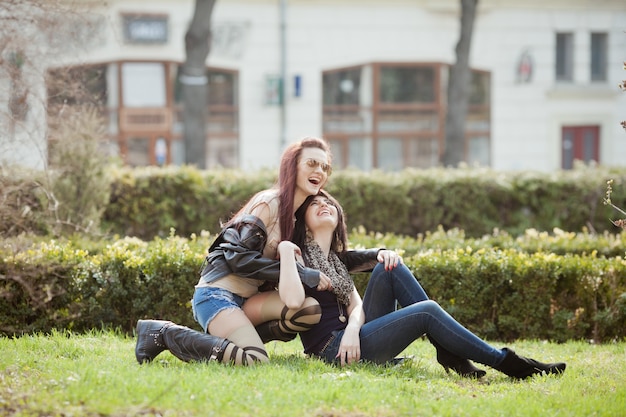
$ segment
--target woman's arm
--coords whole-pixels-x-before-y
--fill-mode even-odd
[[[282,241],[278,246],[278,255],[280,259],[280,269],[278,289],[279,293],[281,299],[289,309],[297,309],[303,305],[305,297],[305,292],[299,277],[296,261],[296,255],[300,255],[300,250],[298,246],[289,241]]]
[[[280,262],[275,259],[265,258],[262,253],[267,235],[264,225],[260,219],[252,215],[245,215],[222,231],[210,247],[205,264],[201,273],[201,279],[207,282],[220,278],[232,272],[242,277],[274,282],[278,282]],[[320,284],[320,272],[298,264],[297,267],[301,282],[313,288]]]
[[[360,347],[360,330],[365,321],[365,315],[362,306],[362,300],[356,288],[353,288],[350,298],[350,303],[347,310],[348,316],[348,323],[346,327],[342,338],[337,356],[340,360],[342,366],[347,363],[349,364],[359,361],[361,352]]]
[[[361,250],[349,250],[339,255],[340,259],[346,266],[350,273],[361,272],[371,272],[378,263],[384,263],[385,267],[385,270],[391,270],[403,262],[401,256],[396,252],[391,250],[376,248],[371,249]]]

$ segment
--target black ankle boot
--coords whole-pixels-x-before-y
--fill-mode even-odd
[[[279,324],[279,320],[274,320],[265,322],[255,327],[261,339],[264,344],[270,341],[275,340],[286,342],[296,339],[296,333],[289,333],[283,332],[280,328]]]
[[[459,357],[448,351],[432,338],[429,335],[428,338],[435,347],[437,351],[437,360],[449,374],[449,369],[453,370],[462,377],[479,379],[486,375],[486,371],[478,368],[473,365],[470,360]]]
[[[167,349],[167,348],[163,341],[162,332],[165,327],[174,323],[169,321],[151,320],[138,320],[136,328],[137,342],[135,352],[137,361],[141,364],[143,363],[152,361],[158,354]]]
[[[562,374],[566,368],[566,364],[562,362],[548,364],[539,362],[533,359],[519,356],[511,349],[503,348],[506,353],[505,357],[499,365],[494,367],[498,371],[502,372],[511,377],[519,379],[524,379],[536,374]]]

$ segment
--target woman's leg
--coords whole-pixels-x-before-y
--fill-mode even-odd
[[[223,363],[232,363],[238,365],[246,365],[258,361],[264,361],[257,355],[249,355],[246,351],[239,348],[236,344],[225,338],[197,331],[184,326],[178,325],[170,321],[152,320],[139,320],[136,327],[137,341],[135,352],[137,360],[140,364],[150,362],[164,350],[168,350],[176,357],[186,362],[195,361],[219,361]]]
[[[410,270],[403,263],[388,272],[384,268],[384,264],[379,263],[372,272],[364,295],[363,304],[366,320],[370,321],[395,311],[398,303],[402,306],[406,306],[429,299],[425,291]]]
[[[364,297],[364,309],[366,320],[370,321],[395,311],[398,303],[402,306],[408,306],[429,299],[423,288],[409,269],[402,263],[390,271],[386,271],[383,264],[377,264],[372,273]],[[452,369],[462,376],[476,378],[485,376],[485,371],[477,368],[468,360],[453,354],[429,337],[437,352],[437,360],[447,372]]]
[[[445,349],[458,357],[469,359],[494,367],[504,359],[505,352],[491,346],[476,336],[457,322],[435,302],[431,300],[427,300],[410,305],[372,321],[365,323],[361,329],[361,355],[363,359],[381,363],[387,361],[405,349],[409,344],[426,333]]]
[[[298,332],[306,331],[319,322],[321,315],[321,309],[318,302],[314,299],[310,297],[305,298],[303,305],[297,309],[288,309],[282,301],[277,291],[266,291],[258,294],[246,300],[243,306],[243,310],[246,315],[255,326],[263,342],[266,343],[271,340],[277,340],[286,341],[293,340]]]
[[[379,363],[383,363],[389,360],[406,348],[411,342],[426,333],[447,350],[460,357],[470,359],[492,367],[514,378],[523,379],[536,374],[562,374],[566,368],[566,363],[543,363],[518,355],[510,349],[497,349],[483,341],[457,322],[434,301],[426,300],[406,307],[367,323],[362,326],[360,333],[362,359]],[[333,361],[338,351],[343,330],[322,354],[327,361]]]
[[[226,309],[219,312],[208,324],[208,333],[216,336],[225,338],[231,341],[236,347],[231,354],[233,361],[237,364],[250,364],[254,362],[269,362],[269,357],[259,336],[254,327],[247,317],[241,309]]]
[[[159,353],[166,349],[183,361],[209,361],[213,360],[240,365],[246,365],[258,362],[267,362],[269,358],[261,341],[253,326],[240,308],[245,299],[224,289],[207,287],[200,287],[195,290],[192,302],[193,316],[205,331],[212,334],[203,333],[168,321],[148,320],[140,320],[137,325],[137,335],[136,358],[141,363],[152,361]]]

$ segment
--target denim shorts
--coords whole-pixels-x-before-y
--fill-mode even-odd
[[[207,332],[208,325],[215,317],[220,312],[227,309],[240,309],[246,299],[222,288],[210,287],[200,287],[195,289],[192,301],[193,318],[201,325],[205,332]]]

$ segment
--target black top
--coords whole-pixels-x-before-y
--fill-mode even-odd
[[[346,323],[339,320],[340,313],[340,308],[336,297],[332,291],[318,291],[314,288],[304,286],[305,294],[316,299],[320,304],[322,311],[320,322],[309,330],[299,334],[306,354],[317,354],[323,349],[330,338],[333,331],[346,329],[347,324],[347,306],[341,305],[343,315],[346,319]]]

